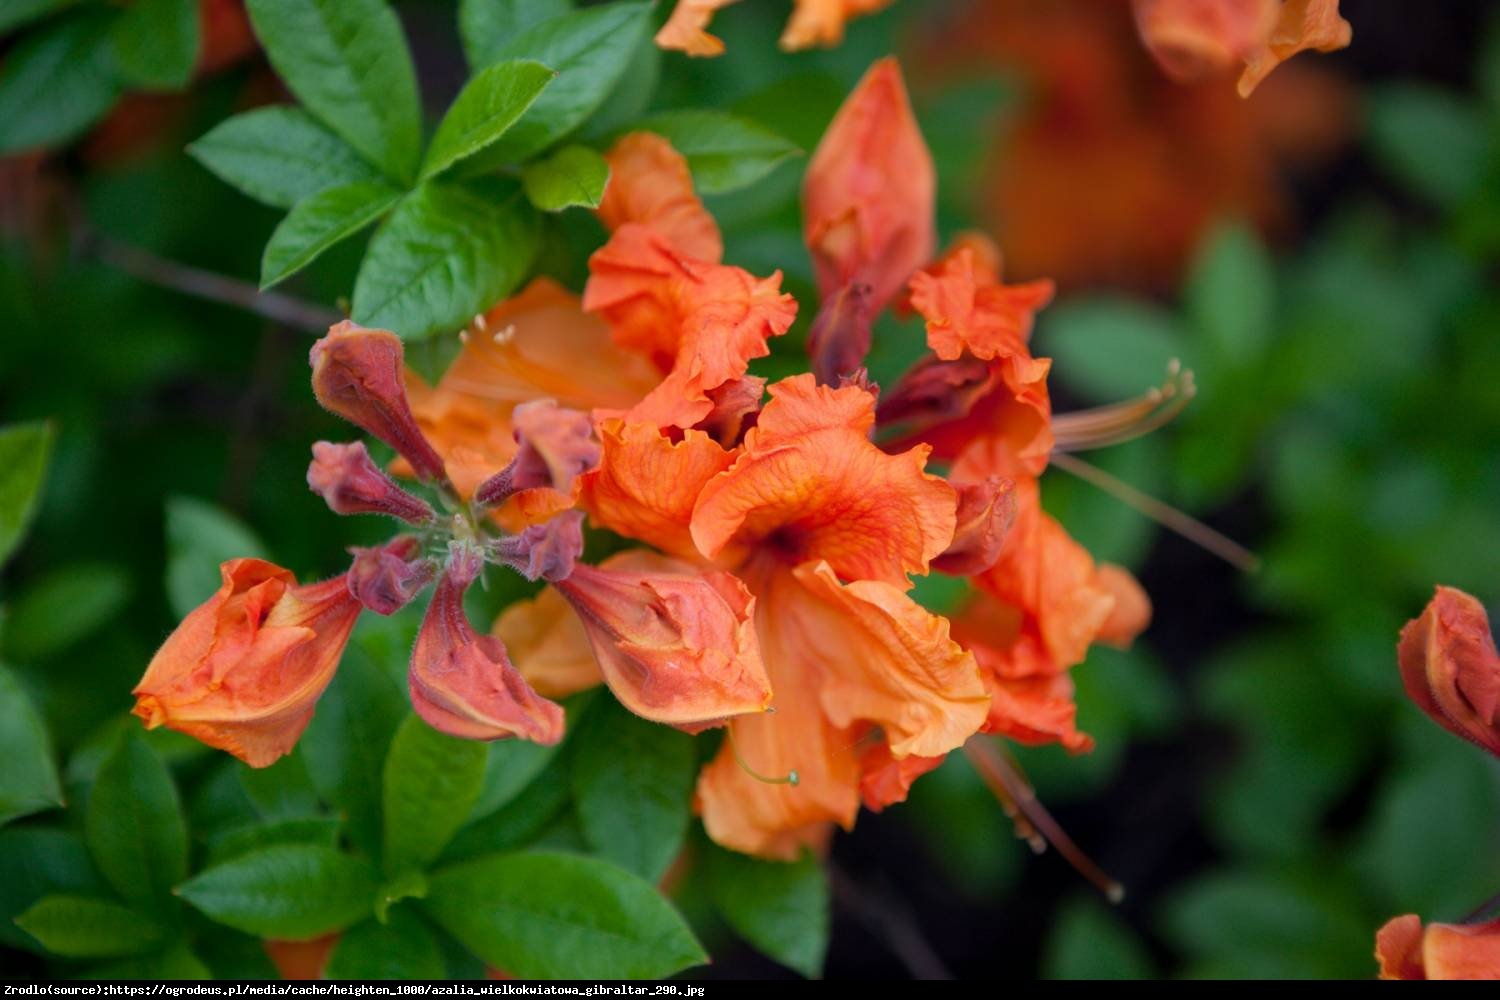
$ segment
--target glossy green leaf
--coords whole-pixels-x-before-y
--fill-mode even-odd
[[[558,753],[561,744],[545,745],[523,740],[502,740],[489,743],[482,789],[470,816],[476,819],[490,815],[510,802],[545,769]]]
[[[325,975],[332,979],[429,980],[446,978],[446,968],[441,949],[429,926],[411,910],[399,909],[392,912],[387,923],[369,920],[356,924],[341,936],[329,960]]]
[[[430,893],[420,906],[483,961],[523,978],[661,978],[706,961],[706,955],[679,914],[649,883],[604,861],[570,854],[532,852],[489,856],[441,870],[432,877]]]
[[[1037,355],[1054,357],[1054,378],[1083,391],[1090,402],[1113,402],[1139,395],[1166,380],[1169,363],[1176,358],[1191,367],[1190,348],[1174,316],[1152,305],[1127,299],[1100,297],[1073,300],[1054,306],[1041,314],[1035,348]]]
[[[364,325],[392,330],[404,338],[419,338],[438,331],[454,332],[514,290],[529,270],[538,244],[538,218],[515,186],[496,181],[478,181],[462,184],[427,182],[403,200],[374,236],[358,275],[353,294],[353,318]]]
[[[1494,146],[1493,133],[1487,123],[1482,104],[1467,96],[1426,84],[1414,83],[1388,83],[1372,90],[1367,97],[1369,140],[1377,161],[1391,176],[1409,186],[1413,192],[1440,206],[1454,208],[1478,192],[1485,181]]]
[[[57,146],[75,137],[104,115],[120,94],[121,87],[108,35],[110,17],[92,11],[63,18],[26,36],[9,51],[0,67],[0,155]]]
[[[318,792],[308,770],[300,744],[292,752],[278,759],[271,766],[256,768],[240,764],[236,768],[239,783],[258,815],[267,820],[302,818],[318,815],[322,810]]]
[[[384,765],[384,869],[393,876],[409,869],[421,869],[437,857],[468,816],[481,791],[487,758],[487,744],[472,740],[463,740],[435,731],[413,713],[397,731]]]
[[[136,727],[124,730],[111,753],[102,764],[89,795],[86,819],[86,837],[92,855],[101,872],[123,898],[146,907],[160,909],[170,904],[172,888],[187,875],[188,851],[186,827],[178,795],[170,773]]]
[[[63,805],[63,794],[50,742],[43,723],[13,673],[0,666],[0,760],[5,762],[0,769],[0,825],[16,818]]]
[[[212,504],[192,497],[171,497],[166,504],[167,572],[166,587],[170,606],[175,615],[182,617],[216,593],[221,583],[220,564],[231,559],[246,557],[263,558],[266,554],[264,546],[255,534],[240,521]]]
[[[523,185],[528,198],[536,208],[554,213],[571,207],[597,208],[601,200],[610,174],[608,164],[600,154],[586,146],[575,145],[562,148],[552,155],[527,165],[523,172]]]
[[[399,20],[384,0],[248,0],[247,5],[254,28],[278,74],[309,111],[394,180],[407,182],[414,176],[420,152],[421,118],[415,72]]]
[[[509,39],[493,56],[497,59],[536,59],[560,74],[500,142],[491,146],[482,159],[485,165],[521,162],[535,155],[584,123],[612,91],[630,63],[649,26],[650,3],[615,2],[544,21]]]
[[[117,902],[96,898],[52,894],[43,898],[16,919],[17,924],[43,944],[51,953],[70,958],[99,958],[141,954],[159,946],[164,932],[147,916]]]
[[[580,826],[593,851],[652,882],[658,880],[681,848],[690,817],[690,802],[697,769],[697,759],[692,738],[678,730],[643,720],[609,697],[594,704],[575,737],[572,785]]]
[[[273,232],[263,252],[260,283],[262,290],[270,288],[305,267],[326,250],[363,229],[386,213],[401,198],[401,192],[382,182],[361,182],[324,189],[298,202]]]
[[[1250,363],[1262,355],[1272,335],[1275,303],[1275,282],[1273,268],[1268,252],[1252,230],[1241,224],[1218,227],[1203,243],[1193,266],[1185,292],[1188,317],[1198,332],[1208,338],[1222,357],[1236,363]]]
[[[1079,899],[1065,906],[1052,927],[1042,962],[1044,974],[1049,979],[1084,980],[1137,980],[1153,978],[1152,963],[1142,943],[1114,912],[1092,899]]]
[[[473,155],[499,139],[540,96],[557,75],[552,70],[533,60],[518,59],[493,64],[476,74],[463,88],[441,121],[430,145],[422,169],[422,177],[430,178],[463,159]]]
[[[58,894],[103,897],[110,891],[95,869],[81,836],[74,831],[24,825],[0,830],[0,946],[38,950],[39,944],[14,924],[14,919],[44,896]]]
[[[445,850],[444,859],[455,862],[533,845],[564,813],[570,802],[570,770],[565,755],[554,755],[545,762],[545,766],[519,793],[513,792],[500,808],[480,816],[460,831]]]
[[[46,423],[25,423],[0,428],[0,565],[1,567],[22,541],[35,514],[41,495],[54,436],[52,428]]]
[[[497,54],[513,36],[537,23],[571,12],[573,8],[572,0],[460,0],[458,18],[461,39],[470,67],[477,69],[496,61]]]
[[[137,0],[123,11],[112,26],[111,37],[116,62],[127,85],[147,89],[175,90],[185,86],[191,78],[199,50],[199,5],[197,0]]]
[[[801,153],[797,146],[761,125],[741,116],[717,110],[695,109],[659,113],[641,121],[632,127],[663,135],[687,159],[696,186],[701,193],[710,194],[730,192],[754,183],[784,161]]]
[[[325,847],[303,844],[286,844],[267,847],[203,871],[177,888],[180,896],[216,922],[262,938],[305,939],[350,926],[370,913],[377,886],[372,869],[360,860]]]
[[[291,106],[273,106],[245,112],[226,119],[188,147],[188,152],[219,178],[253,198],[271,206],[286,209],[327,188],[377,181],[380,175],[347,144],[301,109]]]
[[[230,831],[214,841],[209,850],[208,865],[217,865],[274,845],[301,844],[335,848],[342,824],[340,820],[330,817],[309,817],[280,820],[243,827]]]
[[[813,979],[821,974],[828,943],[830,922],[830,898],[827,878],[818,859],[809,853],[793,864],[762,860],[710,845],[705,850],[704,860],[709,893],[716,909],[737,933],[763,954]]]
[[[21,592],[6,624],[3,647],[9,660],[23,664],[52,655],[84,639],[118,615],[130,598],[131,575],[119,566],[93,562],[69,565],[52,571]]]

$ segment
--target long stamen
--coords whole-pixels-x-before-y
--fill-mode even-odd
[[[1095,486],[1170,530],[1224,560],[1243,572],[1252,573],[1258,571],[1261,561],[1255,554],[1226,536],[1182,511],[1146,494],[1105,471],[1070,454],[1054,451],[1049,463]]]
[[[1460,924],[1467,924],[1479,922],[1494,910],[1500,909],[1500,893],[1496,893],[1459,921]]]
[[[1153,432],[1175,419],[1186,407],[1197,391],[1191,370],[1185,370],[1175,358],[1169,363],[1167,380],[1160,386],[1154,387],[1139,397],[1123,402],[1054,416],[1053,423],[1056,450],[1069,452],[1096,449],[1126,442]]]
[[[739,767],[746,773],[756,780],[766,784],[777,785],[783,784],[795,787],[799,784],[800,778],[796,769],[791,770],[783,777],[771,777],[762,774],[750,765],[741,754],[736,743],[733,727],[729,726],[727,730],[727,737],[733,755]],[[768,712],[773,710],[768,708]]]
[[[1035,840],[1051,844],[1072,867],[1094,885],[1112,903],[1119,904],[1125,897],[1125,888],[1106,873],[1076,845],[1040,802],[1013,760],[990,738],[981,736],[970,739],[964,746],[964,751],[990,789],[1001,802],[1008,815],[1017,820],[1017,834],[1032,844],[1033,850],[1040,852]]]

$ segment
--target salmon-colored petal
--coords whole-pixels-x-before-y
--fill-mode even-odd
[[[911,109],[899,66],[893,58],[875,63],[838,111],[809,164],[803,188],[804,238],[812,254],[821,295],[826,300],[854,281],[871,285],[870,311],[876,314],[904,286],[910,275],[932,257],[936,246],[935,221],[936,174],[932,159]],[[799,5],[792,24],[810,23],[831,4]],[[799,29],[797,38],[813,38],[813,33]]]
[[[1056,743],[1073,753],[1082,753],[1093,749],[1094,739],[1076,729],[1076,707],[1073,682],[1066,674],[1011,680],[992,676],[989,685],[992,702],[985,730],[1027,745],[1048,745]]]
[[[925,318],[929,346],[942,360],[954,360],[967,353],[982,360],[1016,357],[1030,358],[1027,348],[1036,312],[1050,301],[1055,290],[1051,281],[1043,280],[1008,287],[1001,283],[999,273],[972,246],[963,245],[931,268],[913,274],[911,281],[911,306]]]
[[[1405,688],[1410,698],[1442,727],[1500,756],[1500,659],[1483,605],[1470,595],[1454,588],[1440,586],[1421,616],[1403,627],[1398,647],[1398,660]]]
[[[1433,980],[1500,980],[1500,918],[1485,923],[1465,925],[1433,924],[1428,927],[1423,946],[1423,959],[1427,978]]]
[[[954,538],[949,547],[932,562],[933,568],[950,575],[969,576],[982,572],[992,566],[1003,549],[1005,539],[1015,519],[1017,506],[1014,481],[1000,476],[992,475],[979,482],[953,482],[958,497]]]
[[[1269,37],[1278,17],[1278,0],[1132,0],[1136,24],[1143,43],[1161,68],[1171,77],[1182,82],[1191,82],[1221,73],[1252,58]]]
[[[621,535],[644,541],[660,549],[692,560],[698,554],[688,529],[694,505],[704,485],[733,462],[733,455],[701,431],[687,430],[679,441],[671,440],[653,425],[612,419],[601,421],[597,429],[603,446],[599,468],[583,478],[580,501],[598,524]]]
[[[840,578],[879,580],[905,588],[907,573],[926,571],[930,561],[950,545],[954,533],[956,494],[942,478],[925,474],[926,446],[896,455],[886,455],[869,442],[865,432],[874,418],[871,394],[855,386],[836,388],[816,385],[812,375],[801,375],[774,384],[756,427],[747,435],[736,464],[704,486],[693,513],[691,531],[698,549],[711,559],[729,550],[758,547],[793,565],[812,560],[825,559]]]
[[[812,47],[834,47],[842,41],[846,22],[854,17],[875,12],[889,5],[893,0],[794,0],[794,11],[780,39],[781,47],[791,52]]]
[[[838,728],[852,728],[857,721],[879,725],[894,756],[939,756],[956,748],[981,727],[990,702],[973,655],[950,638],[948,621],[914,603],[902,589],[880,581],[862,580],[843,585],[825,561],[798,566],[793,575],[806,592],[805,599],[785,607],[778,626],[783,635],[804,645],[803,661],[815,661],[824,680],[820,694],[825,715]]]
[[[1129,571],[1114,564],[1105,563],[1098,566],[1094,581],[1095,585],[1113,596],[1114,604],[1108,617],[1101,626],[1096,637],[1097,641],[1121,648],[1128,648],[1150,623],[1152,615],[1152,604],[1145,590]]]
[[[889,745],[883,739],[874,744],[861,755],[860,762],[861,771],[860,790],[863,803],[871,811],[880,812],[887,806],[905,801],[916,779],[939,766],[945,760],[944,756],[929,757],[909,756],[899,759],[892,756]]]
[[[1376,937],[1375,956],[1379,965],[1379,978],[1383,980],[1422,980],[1426,978],[1422,957],[1423,930],[1420,917],[1414,913],[1391,918],[1378,931]]]
[[[597,213],[601,221],[611,232],[629,223],[641,223],[658,232],[680,252],[703,262],[718,263],[722,257],[722,239],[717,224],[696,195],[687,160],[663,137],[651,132],[633,132],[619,138],[605,155],[612,171]],[[673,29],[673,23],[695,8],[722,6],[725,0],[680,0],[672,18],[657,36],[660,45],[663,36]]]
[[[725,50],[723,41],[706,30],[715,13],[737,0],[678,0],[672,12],[655,37],[656,44],[663,49],[680,51],[694,57],[708,57],[720,55]]]
[[[555,588],[547,586],[534,599],[517,601],[508,606],[495,621],[490,632],[505,645],[515,666],[538,693],[547,698],[561,699],[603,683],[603,677],[584,626],[570,605]]]
[[[1339,0],[1283,0],[1276,21],[1265,43],[1246,59],[1246,65],[1237,85],[1241,97],[1246,97],[1281,63],[1302,51],[1313,50],[1326,53],[1347,47],[1352,39],[1352,26],[1339,15]]]

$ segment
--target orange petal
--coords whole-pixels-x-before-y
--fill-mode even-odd
[[[340,937],[340,932],[334,932],[313,939],[300,941],[267,939],[262,942],[262,946],[281,978],[287,980],[312,980],[322,978],[329,958]]]
[[[1091,737],[1077,730],[1073,683],[1066,674],[1022,679],[1008,679],[992,675],[988,682],[992,701],[985,731],[1001,735],[1026,745],[1048,745],[1056,743],[1073,753],[1088,752],[1095,744]]]
[[[1390,919],[1377,931],[1375,956],[1379,964],[1379,978],[1383,980],[1426,980],[1422,955],[1423,931],[1420,917],[1415,914],[1407,914]]]
[[[678,0],[672,13],[655,37],[656,44],[663,49],[680,51],[694,57],[710,57],[722,54],[724,47],[722,40],[708,33],[706,29],[715,12],[736,0]]]
[[[861,775],[860,784],[861,798],[867,808],[877,813],[890,805],[905,801],[916,779],[934,769],[944,761],[944,756],[931,757],[909,756],[899,759],[892,756],[889,745],[881,739],[860,756]]]
[[[1113,595],[1114,605],[1109,616],[1098,630],[1097,641],[1120,648],[1129,648],[1136,638],[1150,623],[1152,615],[1152,604],[1144,589],[1129,571],[1117,565],[1105,563],[1098,566],[1094,581],[1097,587]]]
[[[598,431],[603,447],[599,469],[583,477],[580,501],[598,524],[614,532],[646,542],[665,551],[691,559],[698,555],[689,532],[692,509],[703,486],[733,461],[732,455],[701,431],[687,430],[680,441],[674,442],[652,425],[612,419],[599,422]]]
[[[950,575],[967,576],[982,572],[994,564],[1003,548],[1005,539],[1016,517],[1015,482],[1009,479],[992,475],[979,482],[953,482],[958,497],[954,538],[947,549],[932,562],[933,568]]]
[[[1423,957],[1427,978],[1433,980],[1500,980],[1500,918],[1486,923],[1465,925],[1433,924],[1428,927],[1424,940]]]
[[[605,156],[612,172],[597,214],[602,222],[611,232],[629,223],[641,223],[658,232],[683,254],[708,263],[718,263],[722,257],[722,240],[717,224],[696,195],[687,161],[666,139],[652,132],[633,132],[618,139]],[[693,0],[682,0],[673,16],[693,4]],[[666,33],[671,24],[661,30]]]
[[[936,168],[913,115],[897,61],[888,58],[875,63],[846,101],[824,135],[808,167],[803,189],[804,238],[813,256],[820,291],[825,301],[846,285],[857,281],[871,285],[871,313],[877,313],[903,286],[912,273],[934,256]],[[837,5],[826,3],[800,5],[787,34]],[[803,41],[816,36],[810,30],[799,29],[796,37]]]
[[[880,725],[893,756],[938,756],[958,747],[981,726],[990,703],[974,657],[950,638],[948,621],[921,608],[899,588],[880,581],[862,580],[843,585],[825,561],[800,565],[793,574],[806,591],[805,599],[785,608],[776,626],[787,636],[800,636],[807,649],[802,660],[816,662],[824,679],[820,693],[825,714],[835,726],[846,729],[861,721]]]
[[[1216,75],[1250,59],[1265,42],[1277,21],[1279,0],[1132,0],[1137,27],[1143,43],[1161,68],[1176,81],[1189,82]]]
[[[1474,597],[1454,588],[1440,586],[1421,616],[1403,627],[1398,647],[1398,661],[1408,696],[1442,727],[1500,756],[1500,661],[1484,607]]]
[[[834,47],[843,40],[845,22],[854,17],[875,12],[890,4],[893,0],[794,0],[795,6],[792,16],[780,39],[780,46],[789,52],[814,47]]]
[[[514,602],[503,611],[494,623],[491,633],[505,645],[515,666],[538,693],[547,698],[560,699],[603,683],[603,678],[586,631],[574,610],[554,587],[547,586],[534,599]]]
[[[770,387],[771,397],[732,467],[705,485],[693,513],[691,532],[700,551],[711,559],[730,548],[761,546],[791,564],[825,559],[840,578],[882,580],[905,589],[907,572],[926,572],[929,562],[949,545],[954,533],[956,495],[946,481],[923,472],[928,449],[924,446],[893,456],[876,449],[866,436],[873,422],[873,398],[863,388],[817,386],[811,374],[788,378]]]
[[[930,269],[917,272],[911,279],[911,306],[925,318],[929,345],[941,360],[955,360],[965,352],[983,360],[1030,356],[1027,347],[1036,312],[1050,301],[1055,290],[1051,281],[1043,280],[1008,287],[1000,282],[998,266],[992,267],[984,258],[997,254],[992,247],[986,252],[962,244]]]
[[[1352,26],[1338,14],[1339,0],[1283,0],[1275,25],[1265,43],[1246,59],[1246,65],[1237,85],[1241,97],[1246,97],[1282,62],[1303,51],[1311,49],[1326,53],[1347,47],[1352,39]]]

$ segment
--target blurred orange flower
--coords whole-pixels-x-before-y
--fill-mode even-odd
[[[833,47],[842,41],[846,22],[856,16],[875,12],[890,4],[893,0],[793,0],[795,6],[790,20],[779,42],[783,49],[793,51],[814,47]],[[707,28],[715,13],[738,0],[678,0],[671,15],[655,38],[661,48],[681,51],[692,56],[716,56],[724,51],[724,41],[708,33]]]
[[[1421,918],[1413,913],[1392,918],[1377,933],[1375,954],[1380,967],[1380,979],[1388,980],[1500,980],[1500,919],[1470,925],[1433,923],[1423,929]]]
[[[1500,661],[1484,607],[1477,599],[1455,588],[1439,587],[1421,616],[1404,626],[1398,646],[1398,660],[1407,695],[1439,725],[1500,757]]]

